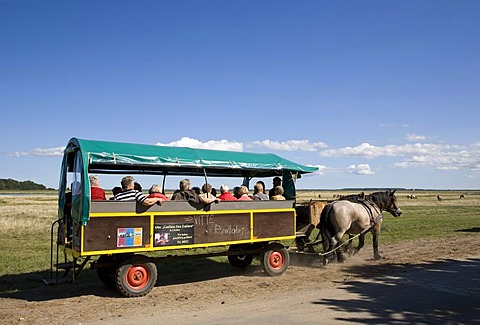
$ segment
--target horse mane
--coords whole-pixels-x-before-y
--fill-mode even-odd
[[[364,192],[357,194],[344,195],[340,196],[341,197],[337,200],[346,200],[354,203],[358,203],[364,201],[366,196]]]
[[[367,199],[370,200],[382,210],[388,205],[395,191],[393,191],[387,190],[389,191],[377,192],[372,193],[368,195],[367,194]]]

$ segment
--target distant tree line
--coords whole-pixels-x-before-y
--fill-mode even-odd
[[[47,189],[44,185],[35,183],[35,182],[29,180],[27,181],[19,181],[11,179],[0,179],[0,190],[47,190]]]

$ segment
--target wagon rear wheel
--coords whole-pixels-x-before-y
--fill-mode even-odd
[[[116,272],[116,285],[121,294],[128,297],[138,297],[143,296],[150,292],[156,283],[158,274],[157,268],[154,262],[150,262],[145,256],[140,255],[134,256],[120,263]]]
[[[102,255],[98,258],[96,268],[96,272],[99,279],[105,284],[109,286],[115,286],[115,277],[118,264],[113,256]]]
[[[239,268],[245,268],[251,264],[253,260],[253,255],[251,254],[244,254],[242,255],[228,255],[228,260],[230,264],[234,267]],[[239,245],[231,245],[229,248],[229,252],[237,252],[241,250],[241,246]]]
[[[290,261],[290,257],[288,251],[282,244],[278,243],[271,243],[266,246],[263,252],[260,259],[263,270],[267,273],[272,276],[277,276],[283,274],[286,270],[288,266]]]

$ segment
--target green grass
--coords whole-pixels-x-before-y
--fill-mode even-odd
[[[399,218],[394,218],[387,213],[384,214],[384,222],[382,226],[381,242],[386,243],[393,243],[428,238],[437,238],[439,239],[447,237],[477,235],[480,230],[480,206],[442,206],[438,207],[424,206],[403,208],[403,213]]]

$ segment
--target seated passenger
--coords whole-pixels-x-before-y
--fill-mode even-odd
[[[185,180],[181,180],[179,186],[179,190],[176,190],[173,194],[171,200],[183,201],[187,201],[192,203],[201,204],[199,203],[209,204],[213,202],[218,202],[218,199],[216,197],[206,198],[202,198],[193,191],[190,188],[190,180],[188,179],[183,179]]]
[[[236,201],[237,199],[236,197],[229,192],[229,188],[227,185],[223,184],[220,187],[220,191],[221,193],[219,197],[218,198],[223,201]]]
[[[114,196],[108,199],[110,200],[114,200],[115,195],[117,195],[117,194],[122,192],[122,188],[117,186],[113,188],[112,187],[112,191],[111,189],[113,195]]]
[[[241,197],[237,200],[244,201],[253,201],[251,200],[253,199],[248,196],[249,192],[247,187],[245,186],[241,186],[238,191],[238,193],[240,196]]]
[[[273,185],[272,190],[271,188],[268,195],[271,200],[274,195],[275,195],[274,192],[276,186],[281,186],[281,183],[282,181],[280,177],[274,177],[273,180]]]
[[[208,199],[215,198],[215,195],[213,195],[212,190],[213,188],[211,184],[207,183],[205,183],[202,187],[202,191],[203,193],[199,195],[202,200],[206,200]]]
[[[143,189],[140,183],[136,182],[134,182],[134,189],[140,192],[142,192]]]
[[[261,200],[266,201],[264,200],[269,200],[269,196],[264,193],[264,189],[263,185],[259,182],[257,182],[254,188],[254,191],[253,200]]]
[[[191,190],[198,195],[202,194],[201,193],[201,191],[199,187],[192,187]]]
[[[266,186],[264,182],[262,181],[257,181],[256,184],[261,184],[263,189],[263,193],[266,193]]]
[[[239,191],[240,187],[238,186],[237,186],[233,188],[233,195],[237,200],[239,199],[241,195],[240,196]]]
[[[282,186],[277,186],[272,190],[274,190],[274,194],[271,199],[274,200],[285,200],[287,199],[283,196],[284,190]]]
[[[99,200],[106,200],[105,192],[104,191],[99,185],[99,179],[97,175],[93,175],[89,176],[89,177],[91,193],[91,199],[92,201]]]
[[[155,197],[163,199],[165,201],[169,201],[169,198],[162,194],[161,188],[158,184],[154,184],[149,190],[149,195],[146,197],[149,198]]]
[[[136,201],[146,206],[151,206],[155,204],[159,204],[160,206],[165,201],[161,198],[155,197],[151,198],[147,198],[147,196],[138,191],[134,189],[134,185],[135,179],[131,176],[126,176],[122,179],[121,183],[123,191],[119,193],[114,196],[114,200],[119,201]]]

